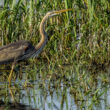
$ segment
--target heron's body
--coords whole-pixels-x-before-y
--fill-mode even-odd
[[[34,56],[35,57],[39,55],[39,54],[42,50],[46,44],[48,38],[46,33],[45,30],[45,23],[47,19],[51,17],[70,10],[72,9],[66,9],[62,10],[49,12],[45,15],[40,24],[40,31],[41,39],[39,43],[35,46],[34,46],[28,41],[24,41],[24,40],[9,44],[0,48],[0,64],[5,64],[7,63],[20,61]],[[9,87],[11,83],[12,73],[14,66],[12,66],[12,70],[11,71],[8,79],[9,81]]]
[[[37,51],[35,47],[28,41],[20,40],[22,41],[15,42],[4,46],[0,48],[0,64],[6,64],[12,62],[14,62],[15,60],[15,62],[29,58]]]

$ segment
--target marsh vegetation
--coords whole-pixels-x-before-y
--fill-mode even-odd
[[[27,61],[18,63],[15,68],[12,83],[13,87],[12,91],[17,103],[20,103],[32,106],[32,108],[44,109],[61,110],[73,110],[77,109],[94,110],[101,109],[103,110],[110,109],[110,97],[110,74],[109,70],[110,58],[110,1],[108,0],[74,0],[52,0],[50,3],[50,0],[31,0],[27,1],[21,0],[12,0],[8,1],[6,0],[2,0],[0,11],[0,46],[6,45],[6,44],[20,40],[27,40],[31,41],[34,46],[39,42],[40,38],[39,27],[41,21],[44,15],[49,11],[54,10],[58,10],[68,8],[74,9],[71,11],[55,17],[49,20],[46,24],[46,31],[48,34],[49,38],[48,42],[43,51],[38,58],[34,59],[30,59]],[[6,103],[3,107],[10,109],[8,102],[11,102],[12,100],[8,86],[7,78],[10,71],[11,65],[0,65],[0,99]],[[24,82],[28,87],[24,88]]]

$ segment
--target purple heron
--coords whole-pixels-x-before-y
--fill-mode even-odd
[[[13,70],[15,64],[13,63],[16,62],[21,61],[27,59],[31,57],[34,57],[38,56],[39,52],[40,54],[46,44],[48,39],[47,34],[45,31],[45,23],[48,19],[49,18],[53,16],[57,15],[64,12],[72,10],[73,9],[62,9],[64,10],[54,11],[48,12],[43,18],[40,24],[40,31],[41,39],[39,43],[35,46],[34,46],[28,41],[23,40],[13,43],[6,45],[0,48],[0,64],[6,64],[12,62],[13,62],[12,64],[12,68],[9,75],[8,79],[9,83],[9,87],[11,85],[11,81]]]

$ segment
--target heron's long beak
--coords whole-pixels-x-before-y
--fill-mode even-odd
[[[56,14],[59,14],[65,12],[73,10],[71,9],[61,9],[63,10],[55,11]]]

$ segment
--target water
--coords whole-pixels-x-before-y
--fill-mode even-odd
[[[0,7],[4,5],[2,4],[5,2],[1,1],[0,2]]]
[[[94,74],[89,74],[85,72],[85,77],[83,72],[83,81],[79,80],[78,83],[76,80],[75,82],[74,76],[72,79],[74,79],[73,82],[70,78],[70,81],[65,82],[63,78],[55,79],[50,80],[46,78],[45,80],[41,78],[37,78],[39,77],[38,73],[36,73],[36,80],[28,80],[28,84],[30,84],[34,87],[28,87],[24,88],[23,85],[26,80],[24,79],[20,80],[18,79],[15,81],[14,85],[19,85],[15,87],[17,88],[13,88],[12,91],[14,95],[16,102],[30,107],[34,109],[45,110],[75,110],[79,109],[84,110],[88,109],[99,110],[106,110],[110,109],[110,81],[109,83],[110,79],[109,71],[107,72],[106,70],[106,73],[102,72],[101,72],[95,76],[92,75]],[[0,95],[1,99],[6,102],[6,98],[9,102],[13,102],[12,99],[12,98],[9,93],[10,93],[10,89],[8,87],[6,90],[6,85],[8,84],[2,82],[0,87],[3,92],[1,92],[0,93],[1,94],[3,93],[4,95]],[[27,73],[24,73],[24,78],[26,77]],[[8,95],[7,97],[6,95],[7,93]],[[87,79],[84,78],[88,77],[87,78]],[[76,74],[78,73],[73,73]],[[4,90],[3,88],[4,85]]]
[[[23,95],[24,93],[25,95],[22,99],[21,101],[20,99],[20,103],[23,103],[28,105],[28,104],[32,106],[34,108],[39,108],[41,110],[45,109],[46,110],[62,110],[60,109],[64,110],[68,110],[66,109],[71,110],[76,110],[77,108],[76,104],[75,106],[74,98],[72,98],[68,91],[63,91],[61,92],[60,90],[58,91],[53,91],[52,95],[50,95],[49,91],[45,91],[42,89],[38,88],[36,89],[29,89],[27,92],[23,91]],[[65,95],[67,96],[66,100],[65,100],[63,105],[61,105],[62,100],[63,98],[62,93],[63,95],[63,92],[67,92],[66,93]],[[29,97],[33,97],[30,99],[29,101]],[[27,96],[30,94],[32,96]]]

